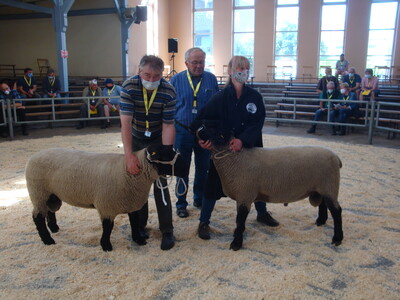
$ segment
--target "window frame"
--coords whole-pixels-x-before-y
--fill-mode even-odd
[[[337,54],[337,58],[338,57],[345,52],[346,37],[347,23],[349,10],[348,9],[348,1],[350,0],[340,0],[329,2],[325,2],[325,0],[321,0],[320,15],[321,16],[320,21],[319,45],[318,64],[318,76],[320,77],[325,75],[325,66],[321,66],[321,57],[324,56],[328,57],[333,55],[321,55],[321,49],[322,33],[325,32],[341,32],[343,33],[343,37],[342,50]],[[336,6],[338,5],[342,5],[345,7],[344,24],[343,29],[333,29],[323,30],[322,27],[322,14],[324,6]],[[332,71],[336,69],[336,61],[332,60],[332,61],[334,65],[329,67],[333,68],[332,69]]]
[[[278,0],[275,0],[275,10],[274,33],[274,43],[273,56],[274,66],[276,69],[273,73],[274,79],[285,80],[290,80],[294,77],[296,78],[297,76],[299,51],[298,46],[299,20],[300,12],[299,0],[297,4],[278,4]],[[294,7],[298,9],[297,26],[297,31],[277,31],[278,8],[285,8],[290,7]],[[276,46],[277,45],[276,40],[277,34],[282,32],[296,32],[297,37],[296,54],[294,55],[276,55]],[[286,75],[285,70],[286,66],[282,66],[282,70],[280,70],[280,73],[276,63],[276,57],[294,57],[295,63],[295,67],[291,74]]]

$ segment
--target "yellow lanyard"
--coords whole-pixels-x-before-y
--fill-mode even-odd
[[[331,99],[333,95],[333,93],[329,95],[329,93],[327,93],[328,95],[328,99]]]
[[[196,87],[195,89],[192,81],[191,78],[191,77],[188,70],[187,71],[187,77],[190,85],[192,89],[194,94],[193,107],[195,110],[197,106],[197,95],[201,84],[202,78],[199,82]]]
[[[108,96],[110,96],[113,91],[115,87],[115,84],[111,90],[110,91],[107,87]]]
[[[90,89],[93,97],[94,95],[95,97],[97,90],[93,91],[94,90]]]
[[[347,99],[348,101],[349,99],[349,95],[345,98],[343,95],[343,99],[346,104]]]
[[[49,79],[49,82],[52,87],[54,86],[55,80],[54,78],[52,81]]]
[[[367,87],[369,88],[372,82],[372,77],[370,82],[369,78],[368,80],[367,78],[368,86]]]
[[[154,89],[150,98],[150,103],[148,100],[147,90],[143,87],[142,86],[144,101],[145,108],[146,114],[146,118],[149,114],[149,110],[151,107],[157,93],[158,87],[155,90]],[[149,128],[149,123],[147,119],[146,120],[146,130],[150,129]]]
[[[32,79],[33,78],[29,77],[29,83],[27,80],[25,76],[24,75],[24,80],[25,80],[29,88],[30,86],[31,88]]]
[[[350,84],[352,85],[354,81],[354,78],[352,79],[349,78]]]

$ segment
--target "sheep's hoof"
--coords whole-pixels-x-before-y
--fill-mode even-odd
[[[50,238],[42,239],[42,240],[45,245],[50,245],[55,244],[55,242],[53,238],[49,237]]]
[[[59,231],[59,227],[58,225],[53,223],[49,223],[48,226],[52,233],[57,233]]]
[[[235,238],[230,245],[230,249],[234,250],[232,251],[236,251],[240,249],[241,249],[242,245],[242,241],[237,241]]]
[[[323,220],[318,218],[315,223],[317,226],[321,226],[326,224],[326,220]]]
[[[101,244],[103,251],[108,252],[108,251],[112,251],[113,248],[111,243],[109,242],[101,242]]]
[[[146,245],[147,243],[146,238],[141,235],[137,235],[139,236],[132,236],[132,240],[139,245]]]
[[[343,236],[339,237],[334,236],[332,239],[332,243],[330,244],[335,244],[333,245],[337,246],[341,245],[342,239],[343,241]]]

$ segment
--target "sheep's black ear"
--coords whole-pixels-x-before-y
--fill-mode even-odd
[[[160,156],[160,152],[162,151],[162,144],[155,144],[151,145],[146,148],[148,157],[149,161],[158,160]]]

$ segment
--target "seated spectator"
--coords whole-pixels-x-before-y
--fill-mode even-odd
[[[373,75],[373,70],[369,68],[365,70],[365,77],[362,78],[361,85],[361,89],[360,100],[364,100],[366,97],[370,97],[370,100],[374,100],[377,95],[379,94],[378,83],[378,77],[374,76]]]
[[[10,89],[9,85],[5,82],[1,82],[0,85],[0,98],[1,100],[5,100],[10,99],[12,102],[12,100],[21,99],[21,97],[15,89]],[[21,101],[15,101],[17,117],[19,121],[25,121],[25,107],[23,106],[22,105]],[[28,135],[27,124],[22,124],[21,126],[23,135],[27,136]],[[8,135],[6,131],[3,130],[8,128],[4,127],[1,127],[1,134],[3,137],[7,137]],[[0,123],[4,123],[3,115],[2,111],[0,109]],[[4,106],[2,109],[6,109]]]
[[[350,116],[358,116],[358,104],[353,102],[349,103],[346,101],[352,100],[356,100],[356,95],[354,92],[350,92],[348,83],[343,83],[340,85],[341,89],[340,91],[341,95],[340,99],[343,100],[333,106],[331,121],[332,122],[347,123]],[[346,131],[346,126],[343,125],[336,129],[333,125],[332,134],[335,135],[339,130],[339,135],[345,135]]]
[[[347,83],[349,86],[349,91],[355,93],[358,100],[360,97],[360,92],[361,80],[361,76],[358,74],[356,74],[356,71],[354,67],[350,67],[349,70],[348,74],[341,78],[343,83]]]
[[[37,86],[35,77],[33,76],[33,72],[31,68],[27,68],[25,69],[24,70],[24,76],[18,79],[17,82],[17,89],[22,98],[41,98],[40,94],[37,93]],[[27,102],[27,105],[31,104],[35,104],[32,102]]]
[[[332,80],[327,83],[327,89],[323,91],[322,92],[319,97],[321,99],[327,99],[329,100],[340,99],[340,95],[339,91],[335,88],[335,84]],[[320,108],[315,112],[314,121],[319,121],[322,115],[327,115],[328,111],[330,111],[330,119],[332,119],[333,115],[332,116],[333,106],[331,101],[321,101],[320,104]],[[317,124],[313,123],[315,124],[312,124],[311,128],[307,130],[307,133],[315,133],[316,131]]]
[[[81,105],[80,112],[80,118],[88,118],[88,102],[89,104],[89,111],[90,115],[92,115],[100,117],[104,117],[104,108],[102,104],[102,98],[95,99],[91,98],[83,99],[84,103]],[[82,94],[82,97],[102,97],[102,90],[98,87],[96,79],[92,79],[94,80],[89,81],[89,87],[85,87]],[[81,120],[76,128],[81,129],[85,127],[85,121]],[[103,120],[101,120],[101,129],[105,129],[106,127]]]
[[[339,88],[339,84],[338,79],[334,76],[332,76],[332,69],[329,67],[328,66],[325,70],[325,72],[326,76],[323,76],[319,81],[317,87],[317,93],[320,94],[324,91],[326,92],[327,88],[327,83],[331,81],[334,83],[335,87],[335,89],[337,89]]]
[[[120,109],[120,98],[105,98],[103,99],[104,109],[104,114],[106,118],[107,116],[106,123],[106,127],[110,127],[111,125],[110,118],[109,120],[111,110],[113,112],[118,111],[119,114]],[[110,78],[109,78],[105,80],[105,87],[103,90],[103,96],[116,96],[120,96],[121,87],[117,85],[115,85],[112,79]]]
[[[347,60],[346,61],[343,53],[342,55],[341,53],[340,58],[336,63],[336,71],[335,76],[338,77],[339,75],[343,75],[341,76],[347,75],[348,71],[349,62]]]
[[[45,79],[44,77],[42,84],[43,94],[43,98],[61,98],[60,92],[61,88],[60,80],[56,77],[53,69],[49,69],[47,73],[47,75]],[[62,101],[64,102],[62,103],[68,103],[66,102]]]

